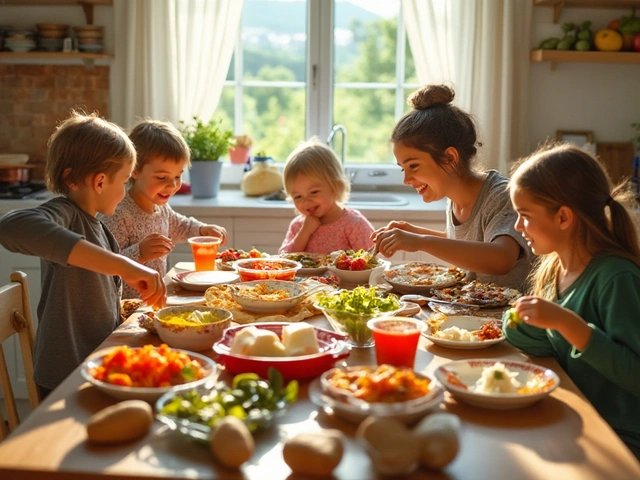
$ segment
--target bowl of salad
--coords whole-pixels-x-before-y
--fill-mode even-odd
[[[392,316],[405,308],[406,304],[400,301],[396,295],[390,294],[374,286],[370,287],[359,286],[351,290],[342,290],[332,293],[319,293],[314,306],[322,311],[334,330],[348,336],[348,344],[357,347],[369,347],[374,345],[373,334],[367,323],[370,319],[386,316]]]
[[[380,271],[384,270],[390,266],[390,262],[385,260],[378,259],[375,255],[371,255],[368,251],[362,249],[356,252],[352,250],[337,252],[332,253],[333,261],[328,265],[328,270],[333,274],[340,278],[341,284],[358,285],[364,285],[369,283],[371,274],[375,271]]]

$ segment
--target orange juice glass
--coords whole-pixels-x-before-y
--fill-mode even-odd
[[[378,365],[387,364],[396,366],[413,368],[419,339],[421,333],[426,327],[424,322],[416,319],[400,317],[383,317],[375,319],[369,320],[366,325],[372,330],[375,344],[376,360]]]
[[[196,271],[211,271],[215,270],[215,264],[219,246],[221,242],[221,238],[210,236],[201,236],[197,237],[193,237],[188,239],[192,249]]]

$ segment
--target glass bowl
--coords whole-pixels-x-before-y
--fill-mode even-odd
[[[370,347],[374,345],[372,330],[367,326],[367,322],[371,319],[395,315],[406,307],[406,302],[399,302],[399,308],[388,311],[377,311],[373,313],[361,314],[321,306],[317,303],[313,305],[323,312],[332,327],[336,332],[347,335],[349,339],[348,343],[355,347]]]
[[[281,258],[255,258],[250,259],[236,260],[235,267],[240,277],[241,282],[245,282],[257,280],[295,280],[296,272],[301,268],[301,264],[298,262]]]

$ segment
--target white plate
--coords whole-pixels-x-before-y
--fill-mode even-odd
[[[191,291],[205,291],[212,285],[236,283],[239,279],[239,275],[235,272],[217,271],[207,271],[185,272],[175,274],[173,278],[181,287]]]
[[[422,334],[433,343],[440,346],[455,349],[480,349],[489,347],[505,340],[504,333],[501,338],[482,341],[478,340],[470,342],[464,341],[456,341],[439,338],[432,335],[432,328],[427,321],[427,328]],[[472,331],[479,330],[483,324],[498,319],[485,317],[471,316],[448,316],[447,320],[440,324],[439,328],[441,331],[451,327],[457,327],[465,330]]]
[[[338,417],[348,422],[357,424],[363,421],[366,417],[371,416],[390,418],[398,420],[406,424],[412,424],[424,416],[439,405],[442,401],[444,396],[444,392],[432,379],[432,388],[426,397],[423,403],[416,404],[409,408],[405,408],[390,404],[368,404],[370,409],[363,409],[363,407],[340,401],[322,391],[320,379],[316,378],[310,383],[308,391],[309,399],[317,406],[321,408],[327,409],[332,412]]]
[[[175,270],[179,272],[191,271],[195,271],[195,262],[178,262],[174,267]]]
[[[549,369],[530,363],[496,359],[471,359],[450,362],[437,368],[434,373],[436,378],[456,400],[475,406],[492,409],[514,409],[528,406],[548,396],[559,384],[559,378],[556,373]],[[508,370],[518,373],[516,379],[524,386],[529,381],[536,378],[548,385],[544,390],[534,393],[500,393],[492,394],[478,393],[473,391],[477,381],[481,376],[484,368],[493,366],[497,361],[504,364]],[[460,381],[469,388],[467,389],[452,383],[450,377],[454,373]]]
[[[328,265],[324,265],[322,266],[313,268],[307,267],[302,266],[296,273],[296,275],[301,276],[313,276],[322,275],[326,270],[327,272]],[[299,253],[296,253],[289,254],[279,254],[279,256],[283,258],[294,259],[287,256],[290,255],[304,255],[315,258],[324,258],[326,262],[330,261],[329,255],[309,253],[305,252]]]
[[[205,377],[199,380],[188,382],[178,386],[149,388],[137,387],[127,387],[110,384],[97,380],[90,374],[90,370],[101,365],[105,355],[114,349],[112,348],[97,353],[83,362],[80,373],[85,380],[93,385],[100,390],[114,398],[123,400],[136,399],[152,402],[156,401],[159,397],[176,387],[183,388],[195,388],[202,385],[213,383],[218,374],[218,368],[215,362],[209,358],[193,352],[176,349],[174,350],[183,352],[187,354],[193,359],[197,360],[206,371]]]
[[[172,306],[195,305],[205,305],[206,303],[205,297],[200,295],[192,296],[168,295],[166,301],[166,306]]]

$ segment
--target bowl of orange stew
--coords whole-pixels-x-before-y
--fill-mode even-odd
[[[147,345],[140,348],[131,348],[127,346],[119,346],[100,351],[89,357],[81,366],[81,374],[84,379],[103,392],[117,399],[138,399],[152,402],[168,391],[177,388],[193,388],[214,382],[218,373],[217,365],[214,361],[203,355],[188,351],[170,348],[165,343],[159,346]]]
[[[364,365],[360,366],[337,367],[324,372],[321,377],[313,382],[309,390],[310,399],[316,405],[324,408],[328,407],[336,416],[353,423],[358,423],[368,416],[393,418],[407,424],[414,423],[440,404],[445,394],[433,379],[410,368],[393,366],[384,364],[379,366]]]
[[[296,261],[279,258],[255,258],[239,260],[235,262],[235,267],[240,277],[241,282],[245,282],[257,280],[294,280],[296,273],[303,265]]]

